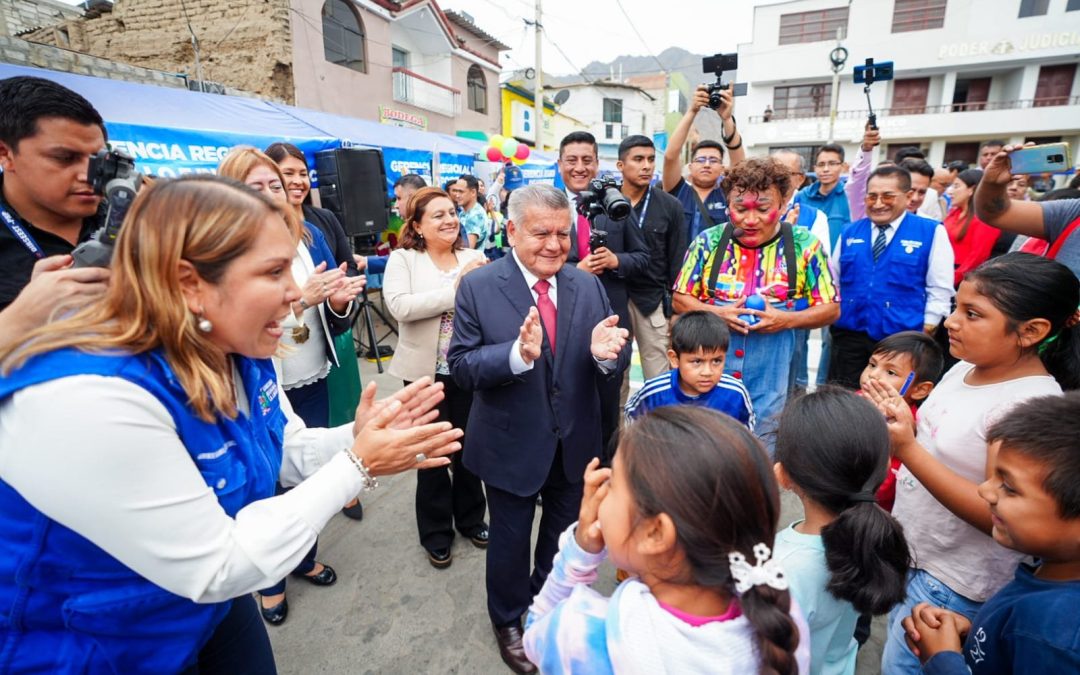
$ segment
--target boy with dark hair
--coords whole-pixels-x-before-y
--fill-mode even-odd
[[[972,621],[950,611],[920,603],[903,622],[907,640],[923,664],[923,673],[930,675],[974,675],[1066,673],[1080,672],[1080,614],[1075,610],[1080,601],[1080,475],[1080,453],[1077,445],[1080,434],[1080,392],[1071,392],[1065,395],[1036,398],[1023,402],[988,430],[987,443],[997,449],[993,475],[979,487],[979,494],[989,505],[995,542],[1029,555],[1039,562],[1035,566],[1020,564],[1013,581],[985,602]]]
[[[860,392],[865,391],[870,380],[884,381],[903,394],[905,402],[915,411],[931,392],[943,373],[944,358],[940,347],[933,338],[920,331],[903,331],[880,340],[874,347],[867,364],[860,377]],[[902,464],[897,459],[891,459],[890,471],[876,493],[877,503],[886,510],[891,512],[895,497],[896,483],[896,474]]]
[[[84,97],[50,80],[23,76],[0,80],[0,204],[0,301],[0,318],[0,340],[41,324],[61,305],[81,305],[104,292],[109,271],[99,268],[70,269],[70,254],[79,243],[86,240],[99,225],[98,209],[102,199],[91,188],[87,174],[89,157],[106,147],[106,133],[102,117]]]
[[[851,221],[851,212],[845,190],[846,180],[843,176],[847,169],[845,162],[845,152],[843,146],[832,142],[819,147],[813,167],[816,175],[816,181],[800,191],[798,201],[814,207],[825,214],[829,221],[831,245],[834,246],[844,226]]]
[[[671,405],[701,405],[724,413],[739,421],[752,431],[756,422],[749,393],[741,381],[729,375],[723,374],[730,333],[723,319],[712,313],[704,311],[692,311],[680,316],[672,329],[668,356],[672,370],[649,380],[627,403],[625,413],[628,422],[655,408]]]

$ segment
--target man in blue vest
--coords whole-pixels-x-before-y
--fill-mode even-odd
[[[840,319],[831,327],[832,349],[828,381],[855,389],[859,388],[859,378],[877,341],[896,332],[921,329],[930,334],[949,312],[952,293],[953,253],[946,230],[940,223],[907,212],[907,206],[912,192],[910,172],[897,166],[883,166],[874,170],[869,177],[865,200],[868,216],[847,226],[833,253],[831,261],[834,277],[839,278],[842,298]]]

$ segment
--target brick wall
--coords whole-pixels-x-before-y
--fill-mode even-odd
[[[244,3],[228,3],[217,0],[187,0],[182,4],[176,0],[116,0],[112,10],[96,18],[71,20],[22,35],[26,40],[56,46],[68,46],[75,51],[149,69],[187,74],[192,81],[197,77],[194,51],[184,10],[199,41],[203,79],[287,103],[294,102],[291,35],[288,0],[268,0]]]
[[[25,66],[30,66],[64,72],[178,88],[187,88],[186,80],[181,76],[134,66],[51,46],[34,43],[17,38],[0,35],[0,61]]]
[[[0,35],[13,36],[23,31],[56,24],[65,20],[77,18],[81,15],[81,10],[73,6],[47,0],[0,0]]]

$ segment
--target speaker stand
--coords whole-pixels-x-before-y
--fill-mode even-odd
[[[379,374],[384,373],[383,359],[393,356],[393,347],[379,344],[392,334],[398,335],[397,331],[389,320],[382,312],[379,307],[372,302],[365,287],[358,299],[359,303],[359,309],[354,320],[354,336],[356,355],[376,361]],[[377,337],[373,315],[377,315],[389,329],[381,338]],[[361,321],[363,325],[360,331],[355,330],[355,325]]]

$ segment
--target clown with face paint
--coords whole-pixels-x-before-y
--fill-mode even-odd
[[[743,382],[749,390],[758,419],[757,434],[768,440],[785,403],[796,329],[809,329],[829,325],[839,317],[839,295],[828,266],[828,256],[821,243],[809,230],[785,224],[781,218],[790,188],[790,171],[774,159],[753,158],[736,165],[720,184],[727,197],[729,222],[706,230],[691,242],[673,292],[675,312],[698,310],[711,311],[725,320],[733,334],[725,371]],[[746,299],[756,295],[764,298],[764,309],[748,309]]]

